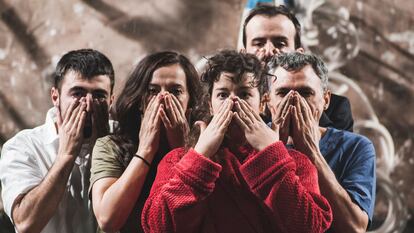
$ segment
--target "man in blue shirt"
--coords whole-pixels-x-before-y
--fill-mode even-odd
[[[272,127],[280,127],[280,137],[285,143],[293,145],[296,149],[307,155],[314,164],[318,171],[320,189],[322,194],[328,199],[333,211],[333,221],[330,231],[341,232],[365,232],[372,219],[375,197],[376,180],[375,171],[375,153],[373,145],[370,140],[360,135],[345,131],[332,128],[319,127],[318,124],[323,112],[329,105],[331,93],[328,89],[328,80],[327,69],[323,61],[314,55],[296,52],[278,55],[269,62],[270,74],[275,75],[268,80],[271,86],[269,108],[272,114]]]

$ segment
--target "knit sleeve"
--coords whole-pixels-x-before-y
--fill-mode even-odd
[[[276,142],[263,150],[251,156],[245,161],[241,167],[241,171],[253,193],[264,202],[264,205],[268,207],[279,228],[284,232],[323,232],[327,230],[332,221],[332,212],[329,204],[325,198],[320,195],[316,168],[310,162],[305,155],[293,150],[288,152],[282,142]]]
[[[175,232],[197,232],[202,222],[204,214],[207,209],[204,201],[213,190],[215,186],[215,182],[219,176],[221,169],[220,165],[199,154],[193,150],[189,150],[185,155],[183,149],[176,149],[166,155],[160,163],[158,167],[157,175],[148,198],[143,209],[141,218],[144,231],[148,233]]]

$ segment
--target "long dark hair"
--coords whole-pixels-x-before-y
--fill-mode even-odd
[[[188,58],[175,52],[167,51],[150,54],[141,60],[129,76],[122,91],[115,104],[114,115],[114,119],[118,121],[118,126],[115,132],[111,137],[120,148],[121,152],[121,160],[125,167],[128,165],[133,155],[136,151],[138,146],[139,134],[141,123],[141,119],[145,106],[145,101],[148,94],[148,87],[152,79],[154,71],[162,67],[179,64],[183,70],[186,76],[186,82],[190,97],[187,109],[191,110],[189,119],[196,119],[199,117],[195,116],[198,113],[197,108],[201,93],[202,93],[199,78],[196,70]],[[190,120],[189,125],[194,124]]]

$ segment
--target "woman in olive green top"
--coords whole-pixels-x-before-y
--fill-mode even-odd
[[[108,232],[143,232],[140,221],[141,212],[155,177],[157,165],[164,155],[174,148],[184,146],[192,122],[187,119],[198,119],[190,116],[197,114],[196,106],[202,92],[198,76],[194,67],[187,58],[174,52],[160,52],[146,56],[138,65],[130,75],[116,103],[114,116],[119,124],[114,134],[98,139],[93,150],[92,159],[90,190],[93,208],[101,231]]]

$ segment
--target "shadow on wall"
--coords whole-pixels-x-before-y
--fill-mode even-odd
[[[83,0],[83,2],[96,10],[105,16],[109,26],[123,35],[133,40],[138,41],[150,52],[172,49],[183,52],[189,49],[189,43],[194,47],[198,47],[196,46],[204,40],[200,40],[200,35],[211,27],[213,21],[211,16],[213,12],[213,6],[212,1],[201,1],[184,0],[177,2],[181,7],[177,15],[172,18],[162,14],[156,15],[160,20],[155,21],[151,19],[140,17],[133,17],[111,5],[106,3],[101,0]],[[190,22],[197,18],[197,25]]]

